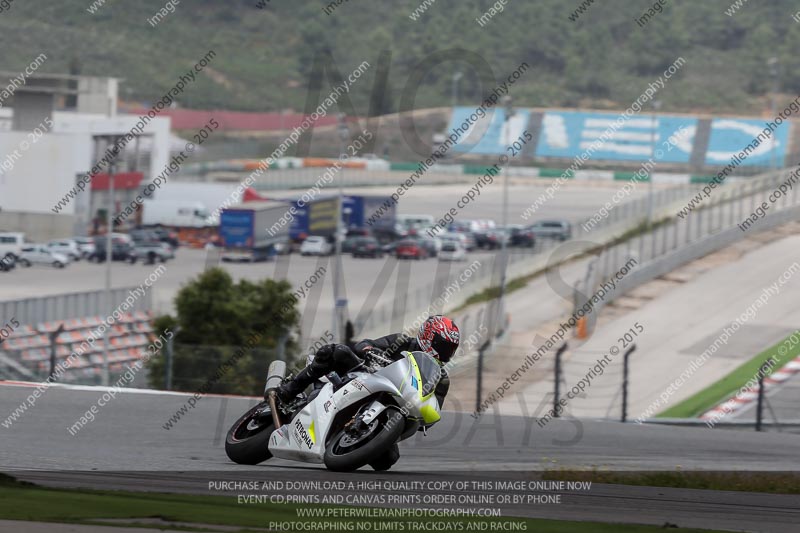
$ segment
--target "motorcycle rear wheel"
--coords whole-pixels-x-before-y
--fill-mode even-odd
[[[389,408],[380,415],[367,430],[367,435],[361,439],[352,437],[344,427],[332,438],[326,447],[324,458],[324,463],[329,470],[341,472],[354,471],[381,458],[386,451],[397,442],[403,431],[403,416],[397,409]]]
[[[255,465],[267,460],[273,456],[268,448],[270,435],[275,430],[269,408],[264,401],[249,410],[233,424],[226,437],[225,450],[228,457],[237,464]],[[263,413],[256,416],[259,412]]]

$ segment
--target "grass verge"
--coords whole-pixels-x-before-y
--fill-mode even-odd
[[[756,377],[762,364],[772,358],[777,362],[771,370],[776,371],[800,354],[800,344],[790,347],[785,355],[780,355],[779,350],[788,337],[753,357],[720,380],[674,406],[658,414],[656,418],[690,418],[700,415],[734,394],[750,380]]]

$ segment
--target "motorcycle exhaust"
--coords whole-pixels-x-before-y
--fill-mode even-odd
[[[281,385],[286,373],[286,364],[284,361],[276,360],[271,363],[269,367],[265,387],[265,397],[270,393],[268,392],[274,391]]]
[[[277,360],[271,363],[268,370],[268,374],[265,386],[265,396],[268,400],[275,428],[280,428],[282,424],[278,415],[276,400],[276,390],[281,385],[286,373],[286,362]]]

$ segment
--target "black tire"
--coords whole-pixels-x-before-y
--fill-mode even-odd
[[[338,444],[345,435],[344,429],[337,432],[327,445],[324,457],[324,462],[328,470],[342,472],[354,471],[374,461],[379,461],[382,455],[391,447],[396,444],[404,429],[403,416],[396,408],[387,408],[375,422],[378,426],[366,441],[357,443],[355,447],[349,449]]]
[[[55,261],[53,264],[54,267],[60,269],[64,268],[65,267],[64,263],[63,263],[59,261]]]
[[[274,424],[271,420],[271,415],[268,423],[261,425],[255,430],[248,428],[256,412],[265,407],[265,402],[261,402],[248,411],[233,424],[226,437],[225,450],[228,457],[237,464],[256,465],[273,457],[268,448],[269,439],[274,429]]]
[[[369,463],[370,467],[379,472],[389,470],[400,458],[399,448],[396,442],[394,445],[376,460]]]
[[[26,259],[20,259],[19,262],[21,266],[26,267],[26,268],[31,266],[31,262]]]

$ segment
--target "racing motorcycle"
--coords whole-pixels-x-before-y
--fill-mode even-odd
[[[434,392],[442,374],[439,363],[426,352],[403,352],[403,358],[394,361],[376,352],[368,354],[365,361],[342,377],[333,372],[315,384],[310,395],[302,394],[287,405],[280,401],[276,393],[279,386],[287,380],[285,361],[275,361],[270,365],[265,387],[265,400],[252,408],[236,421],[227,434],[225,449],[229,458],[238,464],[256,465],[273,457],[310,463],[323,463],[331,471],[352,471],[367,465],[378,471],[388,470],[399,458],[397,443],[412,436],[419,430],[425,432],[440,419],[440,408]]]

